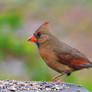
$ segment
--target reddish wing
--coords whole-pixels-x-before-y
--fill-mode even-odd
[[[58,57],[58,61],[63,64],[67,65],[73,68],[78,69],[82,68],[89,67],[89,63],[87,59],[79,56],[77,55],[73,55],[70,53],[61,53],[55,52],[56,56]]]

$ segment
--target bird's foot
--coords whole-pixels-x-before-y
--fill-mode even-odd
[[[60,74],[60,75],[52,79],[52,81],[56,84],[65,83],[63,82],[62,82],[66,77],[70,75],[70,73],[68,74],[61,79],[58,78],[60,77],[65,74]],[[59,79],[59,80],[58,81],[58,79]]]
[[[56,81],[52,81],[56,84],[60,84],[65,83],[59,80]]]
[[[52,82],[56,84],[60,84],[65,83],[60,80],[53,79]]]
[[[60,77],[64,75],[65,74],[61,74],[57,76],[52,79],[53,82],[56,82]]]

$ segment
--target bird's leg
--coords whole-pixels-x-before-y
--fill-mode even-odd
[[[61,82],[67,77],[69,76],[67,75],[62,78],[63,79],[58,80],[58,82]]]
[[[64,75],[64,73],[61,74],[52,79],[53,82],[56,82],[60,77]]]
[[[62,82],[65,78],[69,76],[71,73],[67,73],[68,74],[61,79],[57,81],[59,82]]]

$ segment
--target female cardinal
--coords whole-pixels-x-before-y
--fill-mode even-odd
[[[92,62],[89,61],[86,56],[81,53],[77,49],[73,48],[72,47],[68,45],[63,42],[59,41],[56,37],[52,35],[48,29],[48,22],[46,22],[40,26],[35,32],[28,40],[28,41],[36,43],[37,47],[38,45],[39,52],[41,56],[47,65],[56,71],[60,73],[61,73],[61,74],[53,79],[55,81],[57,81],[58,78],[65,74],[67,75],[62,79],[60,80],[62,80],[66,77],[70,75],[73,71],[80,70],[86,68],[91,68],[92,66]]]

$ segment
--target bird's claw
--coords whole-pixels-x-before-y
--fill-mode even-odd
[[[52,82],[56,83],[54,84],[58,84],[65,83],[60,80],[52,79]]]

